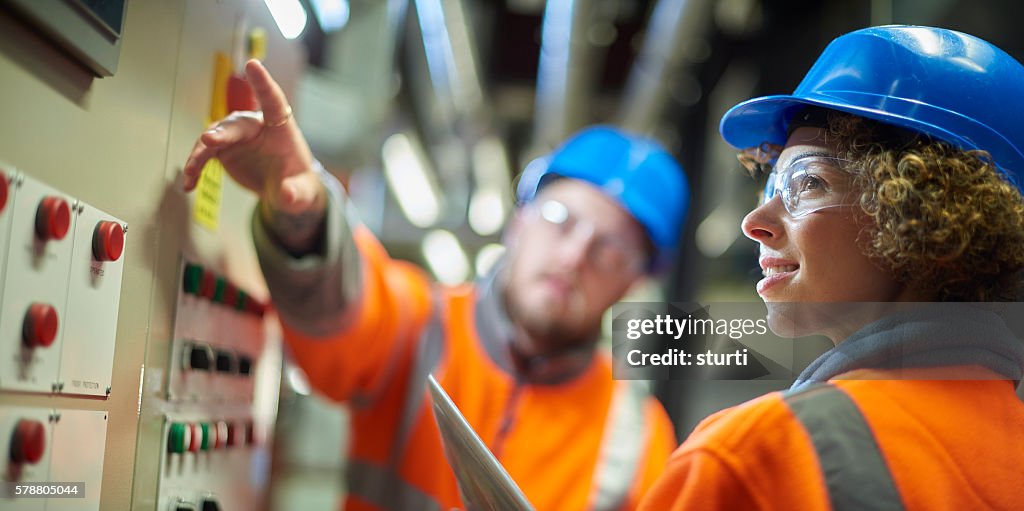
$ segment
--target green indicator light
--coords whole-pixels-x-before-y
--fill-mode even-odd
[[[225,297],[225,293],[227,285],[226,279],[222,278],[217,278],[215,286],[215,289],[212,301],[216,303],[223,303]]]
[[[185,453],[185,447],[186,425],[182,423],[171,423],[168,439],[168,452],[173,453]]]
[[[206,423],[202,423],[201,426],[202,435],[202,439],[200,447],[201,450],[209,450],[211,447],[211,429],[210,424]]]
[[[185,267],[183,279],[183,288],[186,293],[194,295],[198,293],[203,273],[202,267],[198,265],[189,263]]]

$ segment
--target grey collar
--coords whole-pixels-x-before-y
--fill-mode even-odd
[[[862,328],[810,364],[799,376],[791,389],[798,389],[815,382],[823,382],[847,372],[859,369],[895,369],[955,367],[969,365],[978,365],[988,368],[1004,378],[1019,382],[1024,374],[1024,346],[1000,314],[998,304],[966,303],[934,303],[889,315]],[[952,372],[949,377],[956,380],[956,373]]]
[[[590,367],[593,358],[596,342],[586,344],[554,355],[527,357],[517,354],[514,349],[514,339],[519,335],[525,335],[513,323],[509,317],[505,297],[505,285],[503,279],[504,264],[499,262],[493,270],[479,280],[476,287],[475,320],[476,329],[482,345],[488,355],[496,365],[520,382],[535,384],[550,385],[564,383],[578,377]]]

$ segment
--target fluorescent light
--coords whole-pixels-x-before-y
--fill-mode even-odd
[[[264,0],[281,32],[286,39],[294,39],[302,33],[306,25],[307,19],[307,14],[299,0]]]
[[[479,250],[475,259],[475,267],[477,275],[483,275],[489,273],[498,260],[504,255],[506,249],[502,244],[493,243],[486,245]]]
[[[483,237],[496,233],[502,226],[506,217],[502,197],[498,191],[490,188],[481,189],[477,188],[473,193],[470,199],[468,214],[468,220],[472,229]]]
[[[474,231],[483,236],[494,234],[502,227],[511,205],[511,189],[508,159],[503,143],[496,136],[488,135],[473,146],[472,159],[475,189],[470,199],[468,218],[469,224]]]
[[[422,250],[428,265],[440,282],[451,285],[458,284],[466,281],[469,276],[470,268],[467,256],[456,238],[451,232],[444,230],[434,230],[426,234],[422,243]]]
[[[498,188],[506,190],[510,190],[510,176],[507,152],[503,143],[497,136],[489,135],[483,138],[474,145],[472,152],[473,173],[478,185]]]
[[[350,14],[350,6],[348,0],[311,0],[311,5],[323,32],[328,33],[342,28],[347,24]]]
[[[438,219],[440,212],[440,204],[435,185],[427,169],[426,159],[408,135],[397,133],[387,138],[382,147],[382,155],[385,177],[396,198],[403,213],[413,225],[423,228],[432,226]]]
[[[727,251],[739,236],[740,232],[739,226],[742,220],[733,212],[732,208],[723,205],[716,208],[699,224],[695,234],[696,245],[701,253],[707,258],[717,258]]]

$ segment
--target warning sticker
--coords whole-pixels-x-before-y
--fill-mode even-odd
[[[211,231],[217,231],[218,225],[222,192],[222,184],[224,169],[220,161],[214,158],[209,160],[204,167],[196,187],[193,217],[197,223]]]

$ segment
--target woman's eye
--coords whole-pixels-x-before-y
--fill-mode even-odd
[[[796,191],[799,193],[805,193],[821,191],[827,191],[827,186],[823,179],[815,175],[809,174],[801,175],[797,180],[797,184]]]

